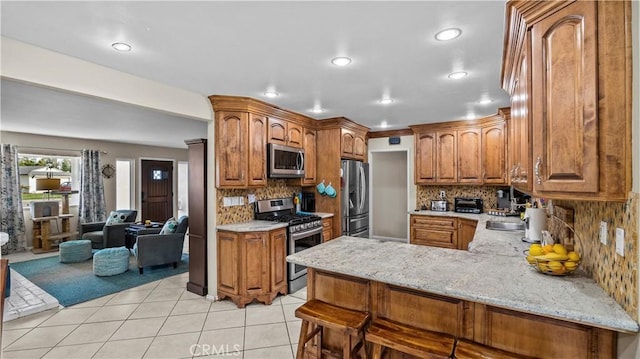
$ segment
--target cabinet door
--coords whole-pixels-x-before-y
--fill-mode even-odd
[[[477,225],[477,221],[468,219],[458,218],[458,249],[463,250],[468,250],[468,245],[473,239]]]
[[[415,184],[428,184],[436,181],[436,133],[418,133],[414,135],[415,141]]]
[[[458,171],[458,183],[482,183],[482,151],[481,153],[482,135],[480,129],[466,129],[457,131]]]
[[[482,151],[483,173],[483,183],[492,184],[502,184],[506,183],[505,166],[505,158],[506,154],[505,145],[505,123],[500,123],[489,127],[482,128]]]
[[[249,147],[248,160],[248,186],[267,186],[266,167],[267,125],[267,119],[266,117],[253,114],[249,114],[249,128],[248,143]]]
[[[448,132],[437,132],[437,145],[436,145],[437,161],[436,169],[437,173],[437,182],[446,183],[456,183],[458,179],[457,176],[457,150],[456,131],[452,131]]]
[[[230,232],[219,231],[217,235],[217,260],[218,290],[237,295],[239,292],[239,279],[238,277],[239,261],[238,245],[239,237],[236,233]]]
[[[268,293],[269,289],[269,277],[268,273],[269,267],[268,233],[264,232],[251,233],[243,234],[241,245],[241,272],[242,277],[241,294],[257,295]]]
[[[292,147],[301,148],[303,147],[303,127],[297,124],[289,122],[287,125],[287,145]]]
[[[247,149],[246,144],[248,135],[247,133],[248,113],[244,112],[217,112],[216,117],[216,172],[217,187],[222,188],[231,188],[246,187],[247,181],[246,175],[247,157]]]
[[[283,120],[272,117],[268,117],[268,142],[283,145],[287,145],[287,122]]]
[[[341,129],[341,156],[344,158],[354,158],[355,152],[355,143],[354,134],[351,130]]]
[[[270,243],[269,247],[270,255],[270,292],[274,292],[279,290],[286,289],[287,285],[287,273],[286,262],[287,240],[286,229],[281,229],[270,232]]]
[[[305,153],[305,174],[302,180],[302,185],[316,185],[316,157],[317,135],[316,131],[313,129],[304,128],[304,133],[303,146]]]
[[[366,147],[366,140],[364,136],[359,135],[355,135],[354,138],[354,157],[357,159],[365,161],[367,152]]]
[[[550,191],[593,193],[598,192],[599,186],[598,129],[597,63],[596,10],[597,2],[581,1],[573,3],[550,15],[532,26],[532,85],[533,133],[534,193],[542,193]]]
[[[414,244],[447,248],[458,249],[457,219],[449,217],[433,217],[418,215],[412,215],[410,218],[410,243]]]

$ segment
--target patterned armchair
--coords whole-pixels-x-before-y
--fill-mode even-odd
[[[137,210],[117,210],[116,212],[126,216],[123,223],[115,223],[107,224],[107,222],[94,222],[81,224],[79,230],[81,239],[86,239],[91,240],[93,249],[101,249],[105,248],[125,246],[125,229],[135,222],[137,215]]]
[[[136,243],[133,248],[133,253],[137,259],[137,265],[141,275],[144,267],[168,264],[172,264],[176,268],[182,257],[184,239],[188,226],[188,216],[182,216],[177,222],[174,233],[170,233],[150,234],[137,236]],[[165,230],[166,224],[163,230]]]

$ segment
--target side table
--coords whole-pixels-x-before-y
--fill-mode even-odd
[[[63,242],[77,237],[78,232],[70,232],[70,219],[75,216],[72,214],[61,214],[57,216],[41,217],[32,218],[33,226],[33,247],[32,252],[38,254],[57,250],[57,242]],[[58,219],[61,219],[61,228],[56,228],[60,231],[56,233],[52,233],[51,222],[58,224]]]
[[[125,229],[125,244],[128,249],[132,249],[134,244],[136,243],[137,237],[138,235],[153,234],[157,234],[161,232],[162,226],[161,224],[153,223],[149,226],[142,224],[135,224],[131,225]]]

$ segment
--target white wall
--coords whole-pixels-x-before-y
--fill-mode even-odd
[[[408,202],[408,157],[413,154],[405,150],[399,151],[373,151],[369,157],[371,182],[370,213],[371,223],[370,232],[371,238],[389,238],[400,239],[408,243],[408,218],[407,214]]]

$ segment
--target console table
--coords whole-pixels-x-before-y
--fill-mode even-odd
[[[57,216],[41,217],[32,218],[33,226],[33,253],[44,253],[58,250],[58,243],[73,239],[77,236],[78,232],[71,232],[70,228],[70,219],[75,216],[72,214],[61,214]],[[57,226],[60,219],[60,227],[55,228],[61,232],[52,232],[52,222],[55,222]]]

